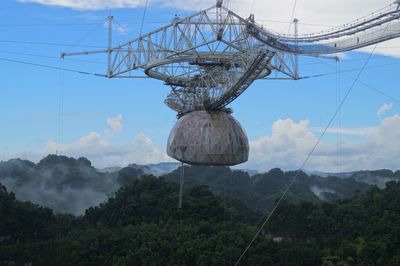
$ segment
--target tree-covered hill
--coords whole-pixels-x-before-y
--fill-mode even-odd
[[[115,171],[110,169],[102,172],[93,167],[90,161],[85,158],[76,159],[63,156],[49,155],[36,164],[26,160],[15,159],[0,163],[0,180],[19,200],[32,202],[52,209],[58,213],[70,213],[74,215],[83,215],[86,209],[104,202],[122,186],[131,182],[140,176],[153,172],[164,173],[170,169],[175,169],[176,164],[171,163],[143,166],[133,164]],[[266,212],[270,209],[273,203],[291,181],[298,172],[294,171],[285,172],[279,169],[273,169],[268,172],[251,176],[245,171],[235,170],[225,167],[217,167],[185,166],[185,187],[198,186],[208,186],[215,195],[225,196],[241,201],[246,205],[256,211]],[[307,174],[300,172],[288,195],[288,200],[292,202],[306,201],[315,202],[321,200],[332,200],[348,198],[358,191],[364,191],[372,185],[378,185],[381,189],[387,181],[400,180],[400,171],[394,172],[387,170],[379,170],[377,171],[363,171],[333,175],[325,175]],[[179,168],[164,176],[167,180],[178,181],[180,170]]]
[[[31,262],[35,265],[230,265],[234,264],[264,218],[235,200],[214,196],[208,188],[203,186],[194,186],[185,190],[183,209],[177,209],[178,193],[178,184],[159,178],[148,176],[136,179],[122,187],[118,192],[105,203],[87,210],[84,216],[77,218],[67,215],[54,215],[51,210],[28,203],[17,201],[12,193],[8,192],[2,185],[0,191],[0,262],[15,262],[19,265]],[[400,183],[390,182],[385,189],[381,190],[375,187],[350,199],[331,202],[316,202],[282,203],[244,258],[241,265],[386,265],[392,266],[400,264]]]
[[[364,191],[372,185],[356,180],[352,177],[346,178],[335,177],[335,176],[322,177],[314,175],[309,176],[303,172],[293,171],[284,172],[277,168],[263,174],[258,174],[251,177],[244,171],[233,170],[227,167],[186,166],[184,169],[185,186],[190,186],[205,185],[209,186],[212,191],[218,195],[224,195],[239,200],[244,203],[249,207],[255,210],[264,212],[270,210],[275,200],[280,197],[289,184],[296,176],[296,180],[290,190],[288,196],[288,200],[292,202],[308,201],[312,202],[316,202],[320,200],[332,200],[348,198],[352,197],[357,192]],[[181,168],[165,176],[169,180],[178,182],[180,174]]]
[[[33,262],[33,265],[68,265],[191,265],[199,263],[203,265],[221,265],[225,262],[231,264],[247,239],[254,223],[259,216],[240,203],[227,199],[222,199],[215,196],[205,187],[194,187],[187,190],[184,195],[183,209],[177,209],[178,197],[178,184],[159,178],[149,176],[137,179],[123,187],[105,203],[87,210],[83,217],[78,218],[62,215],[55,216],[50,210],[30,204],[31,217],[24,216],[24,211],[16,208],[24,203],[17,201],[12,193],[7,192],[5,188],[1,190],[1,198],[9,199],[1,207],[2,220],[0,222],[0,240],[0,261],[15,261],[19,263]],[[36,223],[30,225],[22,222],[32,218],[41,220],[48,231],[38,239],[37,234],[42,234],[42,224]],[[26,228],[32,233],[23,238],[13,233]],[[18,212],[22,215],[13,215]],[[14,228],[8,225],[15,224]],[[46,216],[41,215],[45,211]]]
[[[14,192],[18,199],[24,201],[30,201],[53,209],[58,212],[71,213],[75,215],[83,214],[88,207],[97,205],[104,201],[122,185],[143,174],[140,170],[131,168],[125,168],[113,173],[100,173],[92,166],[90,161],[85,158],[76,159],[63,156],[49,155],[36,164],[29,161],[17,159],[10,160],[6,162],[0,162],[0,182],[4,184],[10,191]]]
[[[336,202],[325,202],[317,204],[305,203],[295,205],[284,202],[278,209],[276,213],[263,231],[263,235],[270,237],[279,237],[290,242],[302,243],[320,250],[326,265],[400,265],[400,183],[392,181],[387,183],[385,189],[381,190],[376,187],[370,189],[364,194],[360,194],[351,199],[343,200]]]
[[[39,241],[53,237],[53,234],[56,222],[52,210],[48,208],[44,208],[29,202],[21,202],[16,200],[14,193],[9,193],[6,188],[6,187],[0,184],[0,243],[10,243],[15,242],[24,243],[34,241]]]

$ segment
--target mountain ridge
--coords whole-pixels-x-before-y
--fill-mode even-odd
[[[57,212],[71,213],[75,215],[81,215],[89,207],[96,206],[110,198],[120,187],[143,175],[152,175],[156,172],[169,180],[177,182],[180,174],[180,163],[170,163],[154,164],[147,166],[132,164],[117,171],[102,172],[97,170],[88,159],[84,158],[77,159],[58,155],[48,155],[36,164],[27,160],[13,159],[0,163],[0,182],[16,194],[17,199],[24,201],[28,200],[53,209]],[[231,197],[242,201],[255,210],[267,211],[274,201],[283,191],[298,171],[289,171],[285,172],[279,169],[272,169],[268,172],[252,175],[247,171],[221,167],[209,167],[185,166],[185,188],[196,185],[205,185],[218,195]],[[341,199],[350,197],[359,190],[364,191],[373,184],[383,189],[385,182],[399,179],[400,171],[381,170],[373,171],[358,171],[353,173],[351,177],[347,178],[331,176],[323,177],[301,173],[289,193],[289,198],[293,201],[307,200],[312,201]],[[176,168],[171,172],[166,171]]]

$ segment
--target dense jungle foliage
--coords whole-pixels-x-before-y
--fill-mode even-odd
[[[34,265],[234,265],[265,216],[252,210],[236,199],[215,196],[206,186],[195,186],[185,189],[183,209],[177,209],[178,195],[178,184],[151,176],[144,176],[136,179],[120,188],[109,200],[96,207],[89,208],[83,216],[77,217],[67,214],[54,214],[52,210],[31,203],[17,201],[14,194],[1,185],[0,192],[0,263],[16,262],[18,266],[30,262]],[[375,187],[350,199],[331,202],[312,202],[282,203],[243,259],[240,265],[400,265],[400,183],[392,181],[382,190]]]

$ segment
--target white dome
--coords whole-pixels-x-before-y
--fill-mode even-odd
[[[169,137],[167,150],[167,154],[171,157],[188,164],[211,165],[234,165],[246,162],[248,160],[249,148],[248,140],[246,134],[237,120],[235,120],[229,113],[222,111],[214,111],[210,112],[204,111],[195,111],[185,115],[179,119],[175,126],[172,130]]]

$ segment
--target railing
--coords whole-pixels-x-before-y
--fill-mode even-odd
[[[331,39],[339,38],[345,36],[353,35],[360,32],[373,28],[400,18],[400,12],[399,5],[395,4],[391,4],[383,8],[368,15],[345,24],[338,27],[334,27],[330,29],[322,31],[305,34],[298,35],[297,37],[292,34],[288,34],[280,33],[265,29],[261,26],[254,23],[258,28],[262,29],[264,33],[268,35],[270,38],[274,38],[280,41],[285,42],[293,42],[297,41],[302,42],[314,42]]]

